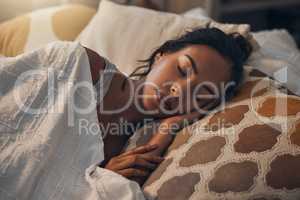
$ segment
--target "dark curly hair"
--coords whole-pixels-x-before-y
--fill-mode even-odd
[[[235,85],[226,90],[225,99],[227,100],[231,98],[235,94],[238,87],[242,81],[243,77],[243,66],[246,61],[250,55],[252,51],[252,47],[248,41],[244,37],[238,33],[226,34],[222,31],[217,28],[211,28],[208,27],[204,28],[197,28],[191,31],[187,32],[179,38],[167,41],[158,48],[152,53],[148,59],[138,61],[145,63],[145,64],[136,68],[128,77],[136,77],[141,78],[147,75],[151,71],[156,55],[162,55],[166,53],[173,53],[178,51],[190,45],[206,45],[214,49],[226,58],[230,60],[233,64],[231,74],[231,80]],[[121,88],[125,88],[125,80]]]

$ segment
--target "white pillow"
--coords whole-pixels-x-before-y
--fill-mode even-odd
[[[185,17],[188,17],[197,19],[202,20],[206,20],[211,19],[208,15],[208,13],[203,8],[199,7],[195,8],[194,8],[183,13],[184,18]]]
[[[31,51],[39,48],[51,42],[59,40],[66,41],[72,41],[76,39],[80,33],[92,18],[96,12],[96,10],[89,7],[78,4],[67,4],[69,5],[64,5],[38,10],[34,12],[30,13],[31,22],[30,29],[25,48],[25,52]]]
[[[167,40],[172,39],[179,36],[189,29],[202,26],[205,27],[212,20],[200,20],[189,18],[174,14],[161,12],[133,6],[128,6],[117,4],[107,0],[102,0],[97,13],[86,28],[80,35],[78,39],[80,43],[87,47],[92,49],[102,55],[118,66],[119,70],[127,74],[131,73],[139,64],[136,60],[147,59],[154,50]],[[231,25],[219,24],[214,22],[212,25],[217,27],[228,33],[233,32],[239,32],[248,38],[253,39],[249,33],[250,29],[250,25]]]
[[[0,53],[6,56],[13,57],[25,52],[33,51],[53,41],[62,40],[71,41],[75,40],[92,18],[96,12],[96,10],[79,4],[69,4],[41,9],[15,18],[0,24]]]
[[[280,82],[290,90],[296,94],[300,96],[300,53],[297,47],[296,43],[290,34],[285,30],[274,30],[270,31],[264,31],[252,34],[258,42],[261,48],[257,51],[253,53],[247,63],[257,69],[261,71]]]

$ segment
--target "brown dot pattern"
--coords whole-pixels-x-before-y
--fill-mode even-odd
[[[264,94],[268,91],[267,83],[259,80],[255,81],[252,81],[246,82],[238,92],[237,96],[235,96],[232,100],[232,102],[236,102],[251,98],[260,96]],[[263,88],[259,89],[256,92],[254,89],[257,84],[261,84]]]
[[[224,137],[216,136],[206,140],[200,141],[192,146],[187,152],[185,157],[180,161],[180,166],[185,167],[189,167],[198,164],[203,164],[214,161],[218,158],[221,154],[222,149],[226,143],[226,141]]]
[[[187,199],[195,192],[194,187],[200,180],[200,175],[197,173],[190,173],[183,176],[177,176],[164,183],[158,191],[157,199],[160,200],[171,200],[169,199],[176,200],[182,200]],[[186,187],[181,187],[184,185]]]
[[[170,159],[164,160],[152,174],[152,176],[148,179],[147,180],[144,184],[144,187],[148,186],[146,185],[150,185],[154,182],[159,179],[168,166],[172,163],[173,159],[172,158]]]
[[[273,128],[274,126],[278,127],[278,126],[271,124],[266,124],[262,125],[256,125],[249,127],[245,128],[239,135],[239,139],[234,145],[235,150],[236,152],[245,153],[250,153],[254,151],[257,152],[262,152],[271,149],[277,142],[277,138],[281,133],[282,132],[277,129]]]
[[[178,133],[176,137],[168,149],[168,152],[172,152],[171,151],[176,149],[180,147],[187,142],[192,135],[191,135],[190,131],[186,128],[184,129]]]
[[[289,97],[285,98],[283,97],[277,97],[279,98],[274,97],[270,97],[270,98],[265,99],[262,104],[258,109],[257,112],[262,116],[268,117],[281,116],[288,116],[295,115],[300,112],[300,100],[295,98]]]
[[[283,189],[285,188],[289,190],[294,189],[300,188],[300,155],[296,156],[295,156],[287,154],[277,157],[271,164],[271,169],[267,175],[266,178],[267,184],[272,187],[276,189]]]
[[[223,127],[226,128],[232,127],[232,126],[240,123],[244,118],[244,114],[248,112],[249,111],[249,107],[246,105],[242,105],[240,106],[236,106],[231,108],[227,108],[223,111],[221,111],[213,116],[209,121],[210,122],[206,125],[209,130],[216,131]]]
[[[291,138],[291,143],[296,145],[300,147],[300,121],[298,121],[296,126],[295,129],[291,135],[290,140]]]
[[[254,183],[254,179],[258,174],[258,167],[256,163],[249,161],[243,161],[245,162],[237,163],[230,163],[223,166],[218,169],[215,173],[214,177],[209,183],[209,188],[210,190],[218,193],[222,193],[230,191],[235,192],[237,192],[248,191]]]

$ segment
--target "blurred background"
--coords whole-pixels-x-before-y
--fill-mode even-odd
[[[137,5],[158,10],[166,11],[170,12],[181,13],[190,9],[200,7],[211,17],[220,22],[239,23],[248,23],[252,25],[252,31],[267,30],[278,28],[285,28],[291,33],[300,46],[300,0],[113,0],[120,3]],[[19,15],[42,8],[58,5],[72,3],[78,3],[90,6],[91,7],[96,8],[101,0],[0,0],[0,22],[7,20]]]

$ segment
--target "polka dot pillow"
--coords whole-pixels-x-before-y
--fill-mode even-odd
[[[25,15],[17,17],[13,19],[0,24],[0,54],[7,56],[15,56],[25,52],[31,51],[54,41],[60,40],[73,41],[86,26],[97,10],[78,4],[68,4],[70,5],[65,5],[41,9]]]
[[[300,198],[300,97],[290,95],[272,80],[254,70],[248,69],[246,81],[240,92],[230,103],[226,105],[224,110],[213,113],[180,131],[167,151],[165,155],[166,160],[160,164],[147,180],[143,187],[143,191],[148,199],[166,200],[170,199],[183,200],[261,200],[296,200]],[[141,128],[130,140],[128,148],[132,148],[146,143],[151,137],[150,131]]]

